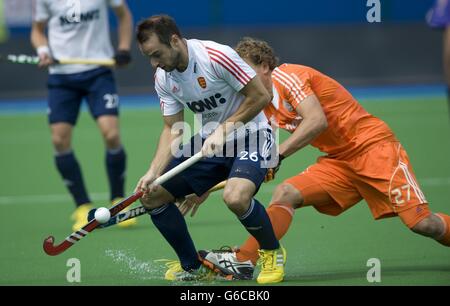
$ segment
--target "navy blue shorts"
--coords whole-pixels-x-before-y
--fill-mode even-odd
[[[161,185],[176,198],[180,198],[193,193],[200,196],[217,184],[224,180],[234,177],[247,179],[251,181],[255,184],[257,192],[264,179],[268,169],[267,165],[271,166],[271,156],[279,157],[271,151],[275,149],[274,142],[274,138],[270,130],[260,130],[259,132],[248,134],[245,138],[245,144],[239,143],[235,141],[225,145],[223,157],[204,158],[179,174],[167,182]],[[191,149],[190,154],[194,154],[200,150],[201,146],[194,148],[192,144],[195,143],[195,139],[202,144],[204,140],[198,135],[191,138],[190,142],[184,145],[182,149],[186,150],[186,146]],[[165,171],[166,172],[189,158],[183,156],[172,159]]]
[[[100,116],[105,115],[118,115],[118,110],[119,102],[114,77],[111,70],[103,67],[84,72],[71,74],[50,74],[48,80],[48,88],[49,92],[48,101],[48,119],[50,124],[60,122],[66,122],[75,125],[78,117],[82,100],[86,97],[91,115],[96,119]]]

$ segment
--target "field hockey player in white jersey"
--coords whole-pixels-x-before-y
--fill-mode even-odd
[[[39,66],[49,68],[48,87],[48,117],[55,154],[55,164],[77,207],[72,216],[74,223],[72,227],[75,232],[87,222],[87,215],[92,206],[83,179],[81,169],[71,147],[72,131],[77,121],[82,100],[86,99],[92,116],[96,121],[104,140],[106,148],[105,158],[110,190],[110,198],[113,203],[124,196],[126,155],[120,139],[118,117],[119,102],[113,73],[110,68],[83,64],[57,64],[53,59],[67,58],[98,59],[115,59],[116,66],[125,66],[131,61],[130,50],[133,26],[131,15],[125,0],[98,0],[80,1],[72,8],[73,1],[35,0],[31,36],[31,42],[36,49],[40,59]],[[118,48],[115,54],[111,45],[108,18],[108,5],[112,8],[118,18]],[[124,226],[133,225],[136,221],[129,221]],[[48,38],[45,32],[48,27]]]
[[[179,261],[171,262],[165,276],[168,280],[202,280],[216,278],[218,274],[230,279],[237,275],[224,274],[197,252],[182,215],[173,202],[178,199],[193,193],[199,196],[218,183],[227,179],[223,195],[224,202],[251,235],[261,244],[261,271],[257,279],[258,283],[271,283],[283,281],[286,252],[280,245],[274,234],[270,221],[263,205],[253,198],[264,179],[267,169],[264,164],[275,155],[272,151],[274,141],[271,129],[262,111],[271,99],[269,94],[251,67],[245,63],[231,47],[213,42],[183,38],[174,20],[165,14],[147,18],[137,26],[137,38],[140,49],[155,69],[155,88],[159,96],[164,124],[155,155],[147,172],[138,182],[136,189],[144,191],[141,202],[148,210],[154,224],[178,255]],[[201,121],[201,131],[186,144],[179,146],[181,139],[180,131],[174,133],[171,128],[184,120],[184,108],[190,109]],[[152,184],[156,178],[200,151],[205,157],[160,187]],[[175,153],[171,148],[180,148]]]

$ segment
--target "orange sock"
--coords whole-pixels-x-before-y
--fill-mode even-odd
[[[450,216],[442,213],[438,213],[434,215],[436,215],[441,218],[445,225],[445,230],[443,234],[437,241],[441,244],[449,247],[450,245]]]
[[[277,204],[272,204],[268,207],[267,212],[273,227],[276,238],[279,240],[285,235],[292,221],[294,210],[283,205]],[[258,257],[258,253],[259,245],[256,239],[251,235],[240,248],[236,255],[238,260],[241,261],[251,260],[253,264],[256,264]]]

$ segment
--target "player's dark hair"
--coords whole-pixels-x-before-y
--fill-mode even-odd
[[[267,42],[249,37],[243,37],[237,45],[235,49],[242,58],[246,58],[250,60],[253,64],[258,65],[264,62],[268,65],[271,70],[275,69],[278,65],[278,59],[275,55],[273,50]]]
[[[173,18],[167,15],[154,15],[140,22],[137,26],[136,35],[137,41],[141,44],[148,40],[151,34],[154,33],[158,36],[160,42],[169,46],[170,46],[170,40],[173,34],[175,34],[181,38],[182,38],[181,34]]]

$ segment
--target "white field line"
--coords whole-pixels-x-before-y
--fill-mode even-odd
[[[29,205],[38,204],[51,204],[65,202],[71,202],[72,200],[69,194],[58,194],[36,195],[18,195],[4,196],[0,196],[0,205],[21,204]],[[109,196],[107,193],[91,193],[90,196],[92,201],[107,201]]]
[[[0,205],[14,205],[18,204],[25,205],[48,204],[54,204],[64,202],[71,202],[72,200],[69,194],[48,194],[46,195],[18,195],[0,196]],[[429,178],[424,178],[418,180],[420,186],[425,187],[446,186],[450,186],[450,177],[433,177]],[[92,201],[99,202],[108,203],[109,194],[105,193],[91,193],[90,196]],[[261,188],[259,192],[265,194],[273,192],[275,185]],[[211,196],[219,196],[221,193],[212,193]]]

